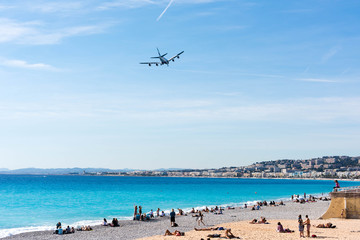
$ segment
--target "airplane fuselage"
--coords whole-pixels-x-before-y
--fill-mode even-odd
[[[168,65],[169,63],[169,61],[164,57],[160,57],[161,65],[166,64]]]

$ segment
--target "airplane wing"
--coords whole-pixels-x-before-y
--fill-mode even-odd
[[[161,62],[142,62],[139,64],[146,64],[150,66],[153,64],[157,65],[155,66],[161,65]]]
[[[167,61],[171,62],[169,61],[174,61],[175,58],[179,58],[179,56],[183,53],[185,52],[183,51],[181,52],[176,55],[172,57]]]

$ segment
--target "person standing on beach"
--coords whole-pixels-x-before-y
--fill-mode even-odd
[[[56,225],[56,229],[62,228],[61,227],[61,222],[58,222]]]
[[[309,217],[307,216],[309,215],[306,215],[306,219],[304,223],[305,226],[306,224],[307,232],[307,237],[310,237],[310,226],[311,226]]]
[[[304,224],[302,218],[302,217],[303,216],[299,215],[298,220],[299,227],[300,237],[304,237]]]
[[[139,214],[141,217],[142,213],[142,208],[143,207],[139,206]]]
[[[160,208],[159,207],[156,211],[156,216],[159,217]]]
[[[134,215],[133,220],[136,220],[137,211],[137,207],[135,204],[134,211]]]
[[[171,210],[170,215],[171,227],[173,227],[175,223],[175,214],[176,216],[174,209],[172,209],[172,212]]]

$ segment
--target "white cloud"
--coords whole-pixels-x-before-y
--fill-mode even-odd
[[[136,8],[151,4],[156,4],[160,3],[155,1],[149,0],[114,0],[112,1],[108,1],[104,3],[99,6],[98,7],[99,10],[106,10],[114,8],[119,8],[123,7],[128,8]]]
[[[54,71],[58,70],[58,69],[50,65],[42,63],[29,63],[25,61],[21,60],[20,60],[1,59],[0,60],[0,65],[10,67],[22,68],[26,69],[41,70],[50,70]]]
[[[104,29],[109,26],[105,24],[99,25],[92,25],[71,27],[67,28],[53,29],[41,22],[18,22],[8,19],[0,19],[0,43],[9,42],[13,42],[19,44],[37,45],[48,44],[55,44],[59,43],[62,39],[73,36],[88,35],[100,33],[104,31]]]
[[[322,58],[322,62],[324,63],[331,59],[331,58],[339,52],[342,48],[341,46],[335,46],[337,47],[332,47]]]
[[[237,103],[232,99],[204,99],[163,101],[150,101],[146,99],[111,99],[104,96],[83,96],[80,98],[68,98],[54,99],[39,104],[24,103],[12,104],[0,102],[0,115],[2,119],[27,118],[32,118],[39,119],[48,118],[60,120],[61,119],[81,119],[83,118],[130,122],[172,124],[218,122],[224,124],[231,122],[270,122],[300,124],[315,124],[330,123],[335,124],[360,123],[360,98],[338,98],[334,97],[328,98],[319,98],[291,99],[286,103],[282,102],[262,103],[254,103],[250,100],[242,100]]]
[[[335,83],[340,81],[328,79],[314,78],[302,78],[297,80],[300,80],[298,81],[312,82],[327,83]]]
[[[157,19],[158,22],[166,12],[173,2],[175,0],[170,0],[170,1],[166,7],[163,11],[159,16]]]
[[[55,2],[44,2],[40,4],[32,5],[29,7],[33,10],[38,11],[45,13],[65,12],[70,12],[84,9],[86,6],[85,2],[75,1],[67,2],[69,1],[63,1],[59,2],[53,1]]]

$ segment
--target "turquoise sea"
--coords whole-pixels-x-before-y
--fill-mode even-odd
[[[272,179],[192,178],[148,177],[119,177],[97,176],[61,176],[17,175],[0,175],[0,237],[28,231],[52,229],[59,220],[65,225],[99,224],[105,218],[131,219],[133,212],[134,205],[142,205],[145,212],[159,208],[167,211],[173,208],[187,209],[194,207],[213,206],[217,205],[228,206],[235,206],[262,200],[289,199],[292,194],[326,194],[332,190],[334,182],[330,180],[294,180]],[[347,186],[358,185],[358,182],[340,181],[342,187]]]

